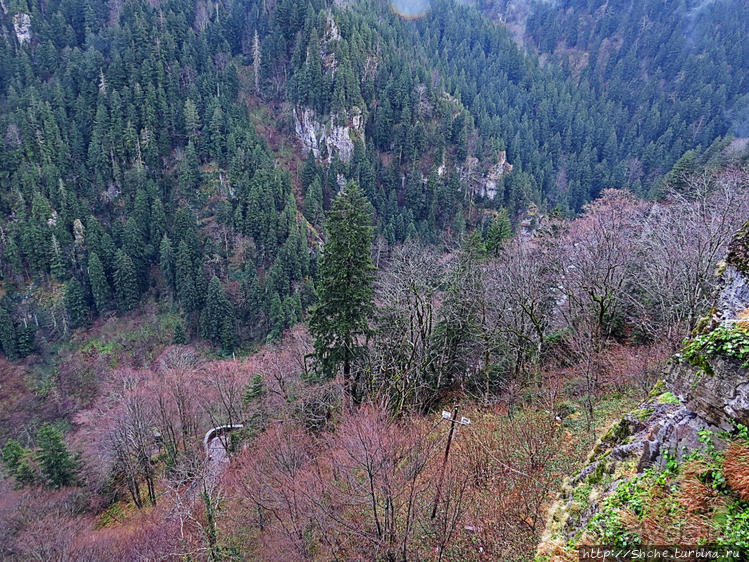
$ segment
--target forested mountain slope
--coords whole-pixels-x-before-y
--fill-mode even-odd
[[[715,137],[729,132],[738,136],[748,136],[749,78],[749,48],[743,38],[749,34],[749,6],[740,0],[686,0],[670,2],[651,0],[640,2],[621,0],[615,2],[570,0],[534,3],[512,0],[485,0],[480,3],[485,12],[522,28],[526,44],[575,77],[577,83],[591,89],[597,99],[612,111],[625,111],[630,117],[628,130],[617,138],[641,160],[645,170],[666,166],[676,160],[685,148],[710,145]]]
[[[375,209],[378,256],[407,238],[450,243],[477,226],[485,233],[494,215],[500,232],[516,219],[530,203],[572,214],[607,187],[627,187],[644,196],[689,148],[706,147],[731,130],[733,111],[745,86],[743,47],[734,39],[747,18],[736,18],[703,35],[699,33],[724,12],[721,4],[696,12],[693,46],[637,32],[638,51],[610,57],[580,74],[519,48],[508,31],[471,6],[439,0],[418,20],[403,18],[386,2],[355,2],[329,6],[324,1],[233,2],[64,0],[48,2],[13,0],[0,8],[0,246],[3,298],[0,315],[2,350],[10,357],[26,355],[107,313],[131,311],[146,294],[175,307],[178,340],[199,336],[230,352],[242,342],[272,338],[299,320],[314,297],[315,249],[330,201],[347,179],[358,181]],[[597,46],[601,18],[574,16],[583,7],[571,5],[564,35],[581,53]],[[670,28],[671,7],[647,6],[616,11],[606,20],[612,35],[633,28],[645,9],[657,28]],[[252,127],[269,119],[294,148],[274,153]],[[540,6],[528,19],[528,33],[540,44],[553,6]],[[297,178],[278,164],[292,159],[301,171]],[[639,76],[631,68],[632,56],[643,60]],[[658,56],[643,57],[658,45]],[[579,28],[575,41],[568,29]]]

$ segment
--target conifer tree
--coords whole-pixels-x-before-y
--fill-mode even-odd
[[[190,140],[185,150],[184,157],[180,164],[179,175],[179,180],[180,186],[184,194],[189,197],[193,197],[200,184],[200,171],[198,158],[194,142]]]
[[[17,440],[10,438],[5,444],[2,451],[2,460],[6,467],[7,472],[16,479],[16,487],[21,487],[32,484],[36,478],[36,476],[28,458],[30,454],[29,450],[21,446]]]
[[[167,286],[173,289],[175,281],[175,257],[171,241],[165,233],[161,240],[159,251],[159,265]]]
[[[16,331],[17,335],[17,350],[20,357],[26,357],[34,352],[36,348],[36,344],[35,344],[37,328],[34,322],[25,321],[23,325],[19,325]]]
[[[307,189],[304,201],[304,216],[312,225],[319,226],[322,222],[324,218],[323,205],[323,199],[322,186],[319,178],[317,176],[307,188]]]
[[[187,337],[182,322],[178,322],[174,328],[173,340],[173,344],[178,345],[184,345],[188,343]]]
[[[116,254],[114,268],[114,282],[117,307],[118,311],[125,312],[133,309],[137,304],[140,297],[136,270],[132,260],[121,248]]]
[[[18,357],[16,329],[12,318],[9,312],[4,307],[0,306],[0,348],[9,360],[13,360]]]
[[[223,148],[225,141],[223,118],[223,113],[220,106],[217,105],[214,110],[209,124],[210,146],[210,155],[221,163],[223,154]]]
[[[184,114],[185,131],[191,143],[196,143],[198,135],[200,131],[200,120],[197,108],[194,102],[189,97],[185,102],[183,116]]]
[[[232,305],[226,296],[225,291],[219,279],[213,275],[209,284],[205,305],[202,311],[200,321],[201,337],[209,340],[216,345],[223,345],[225,349],[229,350],[233,349],[233,321],[234,313]]]
[[[66,284],[65,297],[65,302],[70,320],[71,326],[75,328],[87,325],[89,320],[89,310],[83,289],[80,283],[77,279],[73,278]]]
[[[317,292],[319,302],[312,310],[309,324],[311,334],[315,337],[314,352],[320,375],[327,378],[335,377],[342,367],[345,383],[350,385],[352,362],[364,351],[364,343],[361,339],[369,334],[368,320],[373,312],[373,300],[371,246],[373,240],[372,211],[364,193],[355,182],[350,182],[336,198],[329,215],[327,226],[328,236],[320,259]]]
[[[151,210],[151,217],[149,225],[149,239],[155,250],[156,244],[160,243],[166,231],[166,216],[162,201],[158,198],[154,198],[152,202]]]
[[[487,229],[486,240],[486,248],[489,255],[497,256],[502,244],[502,243],[512,235],[512,228],[506,212],[503,208]]]
[[[135,268],[136,276],[139,286],[145,287],[147,280],[147,263],[145,243],[139,227],[136,221],[131,216],[127,221],[123,230],[122,243],[122,249],[131,259]]]
[[[67,272],[59,243],[56,236],[53,234],[51,238],[50,265],[50,272],[53,277],[59,281],[64,280],[67,276]]]
[[[101,314],[109,308],[112,297],[112,293],[111,288],[107,280],[105,272],[101,261],[95,252],[91,252],[89,256],[88,267],[89,282],[91,287],[91,290],[98,313]]]
[[[186,312],[190,313],[197,309],[197,296],[196,292],[194,268],[190,252],[186,242],[180,242],[175,265],[175,281],[178,298],[182,304]]]
[[[37,442],[38,448],[36,456],[44,476],[50,486],[57,488],[73,484],[78,470],[78,463],[74,457],[68,450],[63,440],[62,434],[52,425],[45,423],[40,428],[37,434]]]

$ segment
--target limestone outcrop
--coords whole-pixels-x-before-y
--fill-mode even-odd
[[[326,153],[328,163],[335,153],[342,162],[349,163],[353,155],[355,139],[364,142],[364,120],[360,109],[355,107],[348,111],[343,115],[332,115],[323,123],[312,109],[305,107],[298,107],[294,109],[295,128],[296,134],[302,144],[304,153],[312,152],[316,158],[321,158]]]
[[[31,42],[32,37],[31,26],[31,19],[29,14],[25,13],[18,13],[13,16],[13,26],[16,37],[20,45],[23,45]]]

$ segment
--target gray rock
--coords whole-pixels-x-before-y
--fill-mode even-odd
[[[305,153],[312,151],[316,158],[320,158],[323,145],[327,145],[329,162],[335,151],[341,161],[347,163],[351,160],[354,150],[354,138],[364,142],[364,133],[363,118],[359,109],[354,108],[342,116],[337,116],[346,125],[336,125],[336,116],[330,116],[328,122],[323,124],[311,108],[294,108],[295,130],[296,134],[301,142]]]
[[[723,287],[720,293],[718,301],[718,321],[723,324],[734,323],[742,317],[749,307],[749,280],[732,265],[728,264],[724,270],[722,283]]]
[[[31,22],[30,15],[26,13],[18,13],[13,16],[13,26],[16,37],[20,45],[23,45],[31,42],[32,37],[31,28]]]

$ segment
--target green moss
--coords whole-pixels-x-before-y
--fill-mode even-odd
[[[607,463],[602,459],[596,466],[595,470],[590,474],[588,475],[587,480],[588,483],[594,486],[598,485],[604,480],[605,476],[611,474],[613,471],[613,467],[609,467]]]
[[[654,412],[654,408],[641,408],[631,412],[631,415],[636,418],[643,422],[650,418]]]
[[[653,387],[647,397],[651,399],[656,397],[663,393],[666,389],[665,384],[663,380],[658,380]]]
[[[657,397],[657,402],[664,404],[678,404],[681,402],[670,392],[665,392]]]
[[[569,507],[569,513],[572,515],[576,515],[581,513],[588,507],[590,494],[593,488],[593,484],[589,482],[576,488],[573,494],[573,501]]]
[[[611,443],[618,443],[630,436],[630,427],[628,422],[624,419],[622,419],[611,427],[601,439],[602,442]]]
[[[692,336],[698,336],[707,334],[713,322],[713,317],[716,312],[715,306],[710,311],[699,319],[696,324],[692,332]]]

